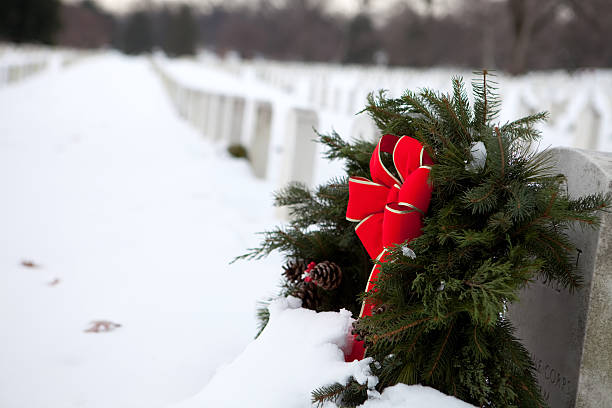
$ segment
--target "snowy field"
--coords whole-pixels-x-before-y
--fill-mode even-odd
[[[148,58],[129,58],[107,52],[72,64],[49,63],[45,70],[0,90],[0,408],[85,408],[310,407],[310,390],[351,376],[374,387],[366,362],[344,363],[343,352],[349,346],[347,332],[352,319],[346,312],[318,314],[298,307],[295,299],[280,299],[272,305],[270,325],[254,343],[256,301],[275,295],[283,261],[277,254],[261,262],[228,262],[259,242],[256,232],[269,229],[279,222],[272,206],[272,191],[279,186],[279,178],[256,179],[246,161],[229,158],[224,143],[204,136],[178,115]],[[235,65],[204,60],[196,61],[157,61],[184,86],[269,100],[277,113],[272,124],[272,152],[282,152],[283,114],[291,107],[315,108],[322,132],[334,129],[350,137],[357,105],[363,103],[364,92],[330,86],[329,96],[322,97],[323,85],[359,82],[359,73],[331,72],[328,77],[300,76],[299,67]],[[568,85],[562,74],[549,75],[558,87],[553,122],[543,131],[552,145],[570,143],[580,131],[597,135],[596,145],[604,151],[611,145],[610,72],[578,76]],[[364,408],[416,407],[464,408],[469,405],[425,387],[399,385],[373,397]],[[541,77],[517,79],[507,89],[509,115],[524,113],[539,103]],[[449,72],[433,71],[413,79],[431,87],[450,78]],[[340,168],[318,163],[315,180],[322,181]],[[576,84],[581,84],[571,105],[563,102]],[[576,124],[585,111],[589,118],[585,129]]]
[[[0,406],[4,408],[67,407],[162,407],[193,395],[205,385],[218,366],[230,362],[256,334],[255,302],[276,292],[281,260],[273,257],[264,262],[228,264],[231,259],[259,241],[255,233],[274,225],[270,186],[252,177],[246,162],[228,159],[222,148],[210,144],[175,115],[147,60],[109,56],[92,58],[65,69],[46,72],[0,90],[0,328]],[[122,325],[111,332],[87,333],[91,321],[105,320]]]

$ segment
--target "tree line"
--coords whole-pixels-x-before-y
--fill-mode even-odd
[[[612,2],[606,0],[464,0],[449,13],[435,13],[433,6],[438,0],[422,0],[426,7],[414,8],[414,1],[398,0],[387,15],[376,14],[364,1],[358,13],[351,15],[332,13],[323,0],[256,0],[250,3],[219,5],[203,9],[188,5],[146,5],[121,15],[113,15],[101,9],[91,0],[73,4],[61,4],[56,0],[2,0],[0,7],[0,38],[18,42],[33,41],[83,47],[111,46],[133,55],[160,49],[173,56],[194,54],[198,48],[207,48],[222,54],[230,51],[239,53],[244,58],[262,57],[286,60],[425,67],[437,66],[490,67],[518,74],[529,70],[612,66]]]

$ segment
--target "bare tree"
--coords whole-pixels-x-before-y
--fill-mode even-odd
[[[527,64],[527,54],[534,35],[546,27],[547,24],[554,20],[554,16],[557,8],[563,4],[564,0],[508,0],[509,11],[512,22],[513,33],[512,58],[510,68],[510,72],[514,74],[520,74],[526,71]]]
[[[607,65],[607,55],[610,49],[607,39],[611,38],[612,4],[611,0],[506,0],[513,30],[513,41],[509,71],[514,74],[524,73],[530,65],[527,60],[529,52],[536,42],[535,37],[546,30],[547,38],[544,42],[556,44],[556,47],[568,48],[568,54],[583,54],[582,46],[589,51],[589,57],[595,65]],[[599,52],[592,49],[594,44],[598,45]],[[592,60],[591,56],[604,53],[597,58]],[[581,44],[577,46],[573,44],[577,39]],[[578,56],[566,55],[565,59]],[[549,53],[554,53],[554,50],[548,50]],[[543,53],[547,50],[540,49]]]

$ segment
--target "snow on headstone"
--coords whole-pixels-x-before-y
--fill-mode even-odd
[[[249,148],[249,157],[255,176],[261,178],[265,178],[268,166],[268,160],[271,136],[272,108],[270,103],[266,102],[256,102],[255,107],[254,130],[253,138]]]
[[[589,408],[612,407],[612,214],[604,213],[599,229],[574,228],[570,231],[569,236],[579,250],[578,265],[583,275],[583,286],[572,295],[558,285],[539,278],[521,293],[519,302],[510,305],[508,316],[517,329],[517,337],[522,340],[533,358],[543,396],[552,408]],[[574,198],[587,194],[612,191],[612,154],[569,148],[556,148],[551,151],[557,162],[556,170],[566,176],[568,192]]]

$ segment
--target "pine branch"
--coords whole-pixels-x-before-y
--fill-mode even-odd
[[[336,383],[318,388],[313,391],[311,399],[312,404],[317,404],[317,407],[321,407],[327,402],[333,402],[337,400],[346,390],[346,386],[342,384],[336,382]]]
[[[502,139],[501,133],[498,127],[494,127],[495,131],[499,145],[501,164],[501,177],[504,178],[505,176],[505,154]]]
[[[442,346],[439,351],[432,367],[429,371],[426,376],[427,379],[431,378],[432,375],[440,360],[440,358],[445,348],[454,325],[454,320],[450,325]]]

